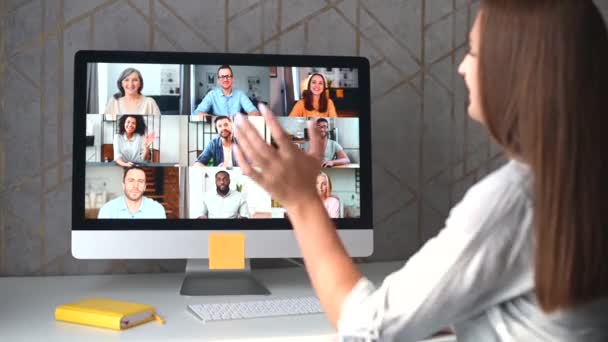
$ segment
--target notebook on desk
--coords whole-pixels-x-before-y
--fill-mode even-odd
[[[91,298],[58,306],[55,311],[55,320],[119,330],[125,329],[154,320],[163,322],[161,318],[156,313],[155,308],[149,305],[102,298]]]

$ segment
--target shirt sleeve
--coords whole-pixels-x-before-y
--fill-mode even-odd
[[[258,110],[244,92],[240,92],[240,103],[243,108],[244,111],[248,113],[257,112]]]
[[[340,216],[340,200],[335,197],[328,197],[326,200],[328,204],[327,207],[328,215],[332,218],[339,218]]]
[[[113,97],[111,97],[106,106],[104,115],[105,114],[115,118],[117,114],[116,108],[117,100]]]
[[[113,150],[114,160],[116,160],[120,159],[124,161],[124,157],[122,156],[122,152],[120,148],[120,143],[119,139],[121,139],[121,136],[117,134],[114,137],[113,146]]]
[[[112,218],[110,215],[108,208],[108,206],[104,204],[100,209],[97,216],[98,219],[103,219]]]
[[[304,109],[303,100],[298,100],[292,109],[289,115],[291,117],[303,117],[304,115]]]
[[[213,154],[214,144],[214,140],[211,140],[204,149],[197,159],[197,161],[205,165],[209,162]]]
[[[338,143],[334,141],[334,145],[335,151],[336,153],[344,150],[342,146]]]
[[[371,340],[382,341],[413,341],[424,338],[453,323],[468,319],[497,304],[533,289],[533,274],[531,264],[531,237],[517,232],[524,230],[521,225],[531,225],[532,216],[528,201],[514,193],[522,190],[487,183],[471,188],[465,197],[450,213],[444,229],[435,237],[430,240],[399,270],[388,276],[377,289],[368,279],[363,278],[355,285],[342,304],[338,327],[339,335],[346,337],[367,337]]]
[[[156,218],[162,219],[166,219],[166,212],[164,207],[162,204],[155,201],[154,203],[157,205],[156,212],[157,216]]]
[[[199,214],[197,217],[199,217],[203,216],[208,217],[208,209],[206,205],[206,199],[204,194],[203,194],[200,213]]]
[[[208,113],[211,108],[212,103],[212,99],[211,99],[213,91],[212,89],[211,91],[207,93],[201,102],[195,109],[192,113],[192,115],[196,115],[200,112],[203,112]]]
[[[142,135],[136,133],[135,135],[134,133],[134,138],[136,142],[136,148],[137,148],[135,160],[131,160],[134,162],[142,162],[144,161],[143,156],[144,158],[145,144],[145,137]]]
[[[331,159],[329,160],[334,160],[338,159],[338,152],[343,151],[343,147],[338,143],[335,141],[331,140],[331,147],[327,147],[332,149],[330,150],[331,154]]]
[[[160,115],[161,113],[159,108],[154,98],[149,97],[145,97],[148,99],[150,108],[150,114],[155,115]]]
[[[328,107],[327,109],[328,117],[337,117],[337,113],[333,100],[329,99],[328,100]]]
[[[241,196],[241,204],[239,208],[239,216],[242,217],[248,218],[249,216],[249,211],[248,207],[247,202],[244,196]]]

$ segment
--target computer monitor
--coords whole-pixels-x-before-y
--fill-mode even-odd
[[[209,235],[225,232],[238,232],[245,235],[245,258],[281,258],[300,257],[300,252],[285,210],[263,189],[241,172],[231,151],[233,145],[232,124],[236,113],[244,113],[269,144],[273,142],[263,116],[257,116],[259,103],[265,103],[273,111],[294,144],[305,151],[308,147],[307,121],[314,120],[327,140],[322,172],[317,179],[319,193],[349,254],[353,256],[370,256],[373,248],[371,166],[369,61],[360,57],[311,56],[248,54],[109,51],[79,51],[75,56],[74,91],[74,119],[72,227],[72,254],[80,259],[188,259],[186,281],[182,289],[183,294],[231,294],[264,293],[251,278],[238,286],[243,273],[217,272],[190,273],[205,270],[209,252]],[[220,281],[209,280],[219,275]]]

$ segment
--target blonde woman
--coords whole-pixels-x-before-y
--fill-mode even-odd
[[[327,174],[321,171],[317,177],[316,184],[318,193],[327,211],[330,218],[340,218],[340,203],[339,199],[331,195],[332,190],[332,186],[331,181]]]

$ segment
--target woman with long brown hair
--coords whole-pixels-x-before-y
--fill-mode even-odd
[[[470,35],[470,50],[458,69],[470,91],[469,115],[484,125],[509,158],[507,163],[472,187],[450,213],[443,230],[377,288],[359,272],[348,256],[314,189],[314,180],[319,171],[317,160],[322,151],[318,134],[311,125],[312,146],[308,155],[296,149],[268,110],[263,111],[279,149],[269,148],[247,121],[239,120],[237,127],[240,148],[236,155],[243,172],[268,190],[287,210],[314,288],[331,322],[337,326],[341,336],[368,341],[416,341],[452,324],[459,341],[608,341],[608,148],[608,107],[604,104],[608,85],[608,36],[603,18],[591,0],[481,0],[480,10]]]
[[[327,96],[327,83],[325,78],[322,74],[314,73],[309,76],[307,84],[307,89],[304,90],[302,99],[296,102],[289,115],[292,117],[337,117],[337,114],[335,106],[332,100]]]

